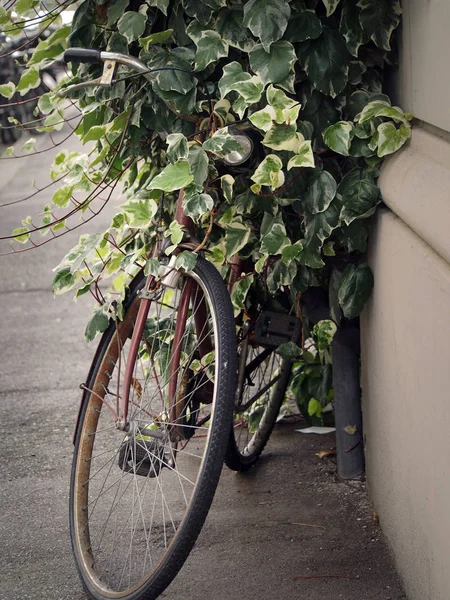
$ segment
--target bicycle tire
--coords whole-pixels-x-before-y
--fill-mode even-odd
[[[178,419],[177,427],[195,427],[197,431],[206,429],[204,421],[198,420],[202,409],[208,410],[209,403],[196,408],[197,396],[213,386],[209,426],[204,436],[186,434],[187,443],[174,449],[171,441],[168,457],[166,445],[157,446],[157,438],[148,439],[151,428],[148,424],[127,434],[101,429],[102,415],[112,421],[106,406],[112,396],[114,372],[120,381],[121,362],[117,347],[124,358],[136,316],[139,299],[138,294],[144,283],[142,274],[133,284],[123,320],[118,327],[112,321],[102,337],[83,394],[79,424],[77,428],[70,489],[70,526],[72,545],[78,571],[89,597],[98,600],[117,598],[124,600],[155,600],[171,582],[183,565],[197,538],[209,510],[220,475],[227,446],[233,411],[232,401],[236,376],[236,341],[232,307],[225,284],[216,269],[200,256],[192,272],[183,274],[175,294],[191,285],[194,291],[188,293],[190,310],[183,323],[183,345],[177,369],[177,381],[191,380],[195,384],[180,383],[176,397],[183,407],[184,415]],[[130,420],[138,423],[143,414],[144,394],[153,395],[156,402],[164,403],[164,379],[169,382],[174,376],[161,368],[159,377],[146,375],[146,382],[134,399],[140,407],[136,410],[132,397]],[[205,327],[210,326],[214,341],[214,360],[208,367],[215,374],[206,376],[202,368],[194,374],[194,352],[190,339],[195,334],[201,344],[205,341]],[[148,359],[149,373],[156,369],[163,344],[155,333],[151,338],[146,330],[143,346],[152,358]],[[159,433],[178,431],[163,421],[162,413],[154,415],[156,408],[146,404],[145,420],[149,421],[151,415]],[[168,303],[157,315],[166,343],[170,343],[171,333],[167,319]],[[206,306],[208,317],[203,328],[195,333],[199,305]],[[168,302],[178,320],[182,311],[174,299],[165,301],[166,293],[160,303]],[[101,439],[105,431],[115,440],[113,446],[102,446]],[[124,491],[105,471],[113,472],[122,481],[128,478]],[[143,349],[135,365],[135,377],[146,353]],[[110,531],[117,523],[130,531]],[[137,490],[138,501],[131,495],[130,482]],[[198,463],[198,473],[195,480],[190,471]],[[108,460],[98,460],[105,447]],[[118,576],[119,569],[128,570],[126,577]],[[101,467],[103,482],[95,481]],[[117,486],[115,491],[108,491],[109,483]],[[188,469],[181,473],[180,461]],[[154,322],[147,317],[146,327]],[[151,386],[157,387],[160,393],[155,393]],[[152,494],[143,494],[152,487]],[[162,520],[156,527],[157,516]],[[172,348],[171,357],[178,351]],[[109,553],[103,556],[106,545]],[[163,495],[168,490],[171,497]]]
[[[230,469],[242,472],[249,470],[257,462],[269,439],[276,423],[280,408],[286,393],[291,373],[292,363],[282,358],[272,349],[268,350],[252,343],[244,343],[249,334],[245,334],[238,348],[238,360],[243,362],[247,369],[245,379],[240,383],[236,394],[234,420],[231,430],[225,462]],[[267,355],[266,359],[253,369],[247,370],[254,360]],[[256,412],[256,424],[251,432],[252,411]],[[260,401],[261,391],[267,388]],[[243,412],[247,413],[247,417],[242,419]]]

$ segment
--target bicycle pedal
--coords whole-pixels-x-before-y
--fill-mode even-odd
[[[291,341],[295,343],[299,341],[301,335],[302,325],[301,319],[292,315],[288,315],[281,313],[266,311],[261,314],[256,323],[255,330],[254,340],[258,345],[266,347],[271,347],[275,348],[284,343]]]

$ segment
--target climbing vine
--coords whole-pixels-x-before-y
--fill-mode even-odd
[[[84,153],[60,151],[51,166],[51,177],[60,184],[40,216],[40,225],[29,218],[13,234],[15,244],[29,244],[37,230],[44,235],[57,235],[74,216],[96,211],[97,190],[121,182],[125,199],[106,231],[84,235],[56,268],[52,290],[57,294],[73,289],[77,297],[90,291],[97,298],[97,308],[85,332],[89,340],[105,328],[111,315],[120,317],[128,282],[140,268],[157,275],[162,259],[149,254],[162,228],[167,239],[164,255],[170,257],[183,239],[183,229],[173,216],[179,189],[184,188],[183,208],[198,226],[198,238],[225,278],[235,254],[248,261],[245,273],[234,286],[232,300],[236,311],[248,311],[256,296],[276,311],[281,291],[288,288],[293,311],[298,310],[298,296],[312,287],[321,287],[329,296],[331,318],[336,324],[358,316],[373,287],[372,272],[363,260],[372,217],[381,200],[377,179],[382,158],[398,150],[410,138],[410,116],[391,103],[383,88],[384,69],[395,61],[393,34],[402,16],[399,0],[85,0],[78,4],[71,27],[62,27],[35,48],[17,86],[12,82],[0,86],[0,93],[7,99],[39,87],[41,71],[48,62],[60,58],[66,46],[91,48],[131,54],[144,62],[154,75],[152,83],[121,66],[111,87],[92,87],[70,93],[82,114],[76,133],[88,150]],[[284,352],[304,365],[295,385],[304,387],[308,372],[316,383],[305,393],[311,414],[318,415],[330,392],[330,359],[323,340],[331,340],[334,329],[328,320],[310,331],[316,352],[287,347]],[[38,109],[44,116],[40,129],[48,132],[62,127],[69,104],[54,91],[41,96]],[[20,0],[10,9],[0,8],[0,27],[18,32],[39,7],[37,0]],[[235,132],[246,134],[255,146],[250,161],[231,168],[223,160],[227,154],[242,149]],[[69,76],[59,84],[58,89],[101,75],[101,65],[72,65]],[[196,262],[196,251],[184,250],[175,258],[178,265],[190,270]],[[69,3],[45,2],[50,18],[57,19],[59,10]],[[99,280],[112,277],[111,292],[100,291]],[[55,209],[68,213],[56,219]]]

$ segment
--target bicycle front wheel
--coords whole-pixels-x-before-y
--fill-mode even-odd
[[[73,551],[83,584],[90,597],[99,600],[114,598],[129,600],[154,600],[168,586],[183,564],[196,540],[207,514],[219,479],[231,427],[236,374],[236,342],[232,308],[225,284],[216,269],[199,256],[195,269],[181,276],[175,289],[159,286],[151,294],[149,311],[134,364],[129,394],[128,427],[126,432],[117,429],[116,421],[123,388],[123,381],[144,278],[134,284],[124,319],[120,324],[111,323],[100,343],[85,389],[75,443],[70,496],[70,520]]]

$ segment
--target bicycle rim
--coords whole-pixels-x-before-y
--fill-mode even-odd
[[[266,445],[273,430],[283,400],[285,395],[291,372],[291,363],[283,359],[272,349],[267,349],[251,342],[251,332],[244,334],[238,349],[238,358],[240,366],[240,380],[236,396],[234,420],[225,461],[228,467],[234,470],[243,471],[247,470],[255,464]]]
[[[75,448],[71,487],[71,525],[72,543],[79,572],[86,589],[92,598],[154,599],[165,589],[181,567],[196,539],[204,521],[215,491],[224,457],[232,414],[230,389],[235,389],[235,346],[232,311],[228,294],[220,276],[210,264],[200,258],[193,273],[182,276],[176,289],[162,288],[152,299],[130,386],[129,432],[117,431],[114,414],[121,387],[139,299],[135,294],[120,326],[112,325],[105,335],[87,386]],[[187,303],[187,309],[181,317],[180,305]],[[169,387],[176,400],[169,398]]]

